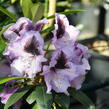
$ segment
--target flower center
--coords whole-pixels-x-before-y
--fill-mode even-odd
[[[69,67],[67,65],[66,67],[67,58],[66,60],[66,56],[61,50],[61,53],[57,60],[57,65],[56,63],[55,68],[60,69],[64,69]]]
[[[25,47],[25,51],[34,55],[40,55],[39,48],[38,50],[39,44],[39,43],[36,39],[34,35],[31,40],[32,41],[28,41]]]
[[[65,32],[65,26],[63,24],[62,20],[58,19],[57,18],[58,24],[58,28],[56,36],[57,36],[57,39],[62,38]]]

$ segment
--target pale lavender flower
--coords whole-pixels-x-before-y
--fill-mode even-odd
[[[23,37],[20,39],[14,41],[9,44],[4,52],[4,55],[8,57],[12,61],[11,66],[11,75],[14,76],[24,76],[32,78],[34,77],[36,73],[40,72],[42,68],[42,62],[48,61],[46,60],[48,59],[44,58],[45,51],[43,50],[44,42],[39,32],[37,31],[38,32],[32,31],[28,31],[30,32],[25,33]]]
[[[43,19],[39,21],[35,24],[30,20],[29,19],[25,17],[20,17],[22,18],[19,18],[17,22],[11,25],[4,33],[4,37],[7,39],[9,40],[7,41],[11,41],[21,38],[19,37],[23,37],[23,35],[27,32],[32,30],[33,31],[41,31],[43,24],[48,24],[48,20],[47,19]]]
[[[13,61],[13,63],[11,65],[11,76],[18,76],[25,77],[34,78],[35,75],[42,70],[42,63],[47,61],[47,59],[40,55],[38,56],[30,56],[22,58],[19,58]]]
[[[55,30],[53,30],[53,36],[52,43],[56,46],[54,47],[59,48],[63,46],[69,45],[69,43],[75,42],[77,38],[78,33],[79,35],[79,30],[73,26],[71,24],[70,26],[68,20],[66,16],[62,14],[56,14],[55,22],[56,22],[55,26]]]
[[[10,64],[7,60],[3,60],[1,61],[0,62],[0,77],[7,77],[11,72]]]
[[[20,88],[18,86],[14,86],[15,81],[11,81],[5,84],[5,89],[4,87],[3,92],[0,93],[1,101],[3,104],[7,104],[6,103],[10,97],[11,96]]]
[[[26,32],[33,29],[34,27],[34,25],[32,21],[27,18],[23,17],[22,17],[19,19],[18,20],[16,23],[11,25],[4,33],[5,34],[3,34],[6,39],[8,39],[8,41],[12,41],[18,39],[20,36],[21,38],[21,34],[22,35]]]
[[[43,73],[47,87],[47,93],[51,93],[50,92],[52,89],[56,91],[57,92],[63,92],[67,94],[68,93],[67,91],[68,87],[73,87],[77,89],[79,89],[81,87],[81,83],[82,85],[84,79],[83,78],[87,72],[86,71],[86,70],[90,70],[90,67],[87,59],[88,57],[88,51],[87,47],[84,46],[76,43],[77,44],[72,44],[72,46],[67,46],[60,49],[57,49],[57,50],[53,52],[51,60],[49,64],[49,66],[44,66]]]
[[[3,51],[3,55],[7,56],[8,57],[12,60],[17,58],[20,57],[33,56],[33,54],[37,54],[44,55],[45,52],[43,50],[44,43],[43,39],[40,34],[39,32],[31,31],[28,32],[24,34],[22,38],[14,41],[10,43],[9,44],[6,48],[4,52]]]
[[[45,18],[39,21],[35,24],[35,30],[37,31],[41,31],[44,24],[49,24],[49,21]]]

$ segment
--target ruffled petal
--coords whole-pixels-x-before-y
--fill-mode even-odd
[[[66,16],[62,14],[56,14],[56,18],[55,19],[56,23],[55,26],[55,30],[53,30],[53,37],[52,42],[55,46],[56,48],[60,48],[67,45],[72,44],[70,43],[75,42],[79,33],[79,30],[73,26],[71,24],[70,26],[68,20]]]
[[[3,92],[0,93],[1,101],[3,104],[7,104],[6,103],[10,97],[11,96],[20,88],[17,86],[9,87],[11,86],[8,86],[13,84],[13,82],[8,82],[7,84],[6,82],[5,89],[4,87]]]
[[[35,28],[36,31],[41,31],[42,28],[44,24],[49,24],[49,21],[45,18],[41,20],[36,23]]]
[[[34,25],[31,20],[27,19],[29,18],[21,17],[16,23],[11,25],[4,33],[4,37],[7,39],[9,40],[7,41],[12,41],[17,39],[23,35],[25,34],[25,32],[29,31],[33,29],[34,29]]]

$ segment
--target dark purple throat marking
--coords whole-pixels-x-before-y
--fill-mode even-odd
[[[57,21],[58,21],[57,25],[58,23],[58,29],[56,34],[57,38],[57,39],[62,38],[65,32],[65,27],[62,20],[58,18]]]
[[[39,43],[36,39],[34,35],[31,40],[29,40],[24,48],[25,51],[34,55],[40,55],[40,53],[38,49],[39,45]]]

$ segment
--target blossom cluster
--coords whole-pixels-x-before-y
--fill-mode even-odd
[[[39,74],[40,76],[44,76],[44,82],[46,83],[47,89],[47,93],[51,93],[51,89],[59,93],[63,93],[68,94],[67,88],[72,87],[76,89],[82,88],[80,87],[84,80],[88,69],[90,71],[90,67],[88,61],[89,56],[87,47],[81,44],[77,43],[77,37],[79,33],[79,30],[75,27],[69,24],[68,20],[66,16],[62,14],[56,14],[55,21],[55,29],[51,32],[53,33],[53,37],[51,42],[55,47],[55,49],[51,55],[51,57],[50,61],[47,59],[45,55],[46,51],[44,51],[44,40],[41,35],[40,32],[42,30],[43,24],[47,24],[49,23],[47,19],[43,19],[39,21],[35,24],[30,20],[27,18],[23,17],[19,19],[16,23],[11,25],[4,33],[4,37],[8,40],[9,43],[6,48],[3,54],[7,59],[10,64],[10,72],[8,76],[12,76],[25,77],[31,78],[31,81],[35,79],[36,74]],[[10,91],[13,93],[16,91],[14,87],[14,91]],[[3,94],[0,94],[1,97],[3,97]],[[47,63],[46,65],[42,63]],[[10,94],[7,98],[11,95],[13,94]]]

